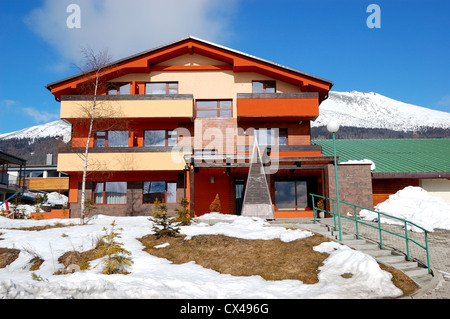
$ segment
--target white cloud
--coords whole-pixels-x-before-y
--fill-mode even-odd
[[[235,6],[237,0],[168,0],[162,1],[156,0],[45,0],[42,6],[31,11],[25,20],[30,29],[39,35],[59,52],[67,63],[80,63],[80,48],[89,46],[96,50],[107,49],[114,60],[118,59],[168,43],[190,35],[224,44],[231,35],[227,30],[227,25]],[[71,4],[76,4],[80,7],[81,28],[68,28],[67,19],[72,13],[67,11],[67,7]]]
[[[50,113],[46,111],[42,111],[35,109],[31,107],[21,107],[20,110],[22,110],[24,114],[32,118],[37,124],[45,123],[56,120],[60,119],[59,114]]]

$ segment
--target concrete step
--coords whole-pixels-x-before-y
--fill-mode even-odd
[[[391,255],[391,250],[383,249],[370,249],[372,248],[364,249],[364,247],[357,250],[361,250],[360,251],[372,256],[372,257],[376,257],[387,256]]]
[[[397,263],[401,263],[401,262],[405,261],[405,257],[402,255],[390,255],[388,256],[381,256],[376,258],[376,260],[384,264],[389,265],[393,265]]]
[[[409,277],[413,277],[411,278],[414,279],[414,277],[418,277],[423,276],[428,274],[428,269],[426,268],[420,267],[416,267],[414,268],[405,270],[401,270]]]
[[[404,260],[406,261],[391,264],[391,266],[400,270],[410,270],[416,268],[420,267],[419,266],[417,262],[408,261]]]

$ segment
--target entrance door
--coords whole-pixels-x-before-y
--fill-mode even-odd
[[[235,182],[235,197],[236,209],[236,213],[237,215],[241,215],[243,204],[244,198],[245,180],[243,179],[236,179]]]

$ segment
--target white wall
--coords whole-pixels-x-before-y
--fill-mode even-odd
[[[425,189],[430,195],[442,197],[445,200],[450,203],[450,180],[448,179],[421,179],[419,184],[421,188]]]

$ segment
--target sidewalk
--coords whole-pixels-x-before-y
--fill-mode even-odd
[[[428,234],[428,239],[430,254],[430,264],[440,282],[434,288],[422,293],[412,299],[450,299],[450,231],[446,230],[436,230]]]

